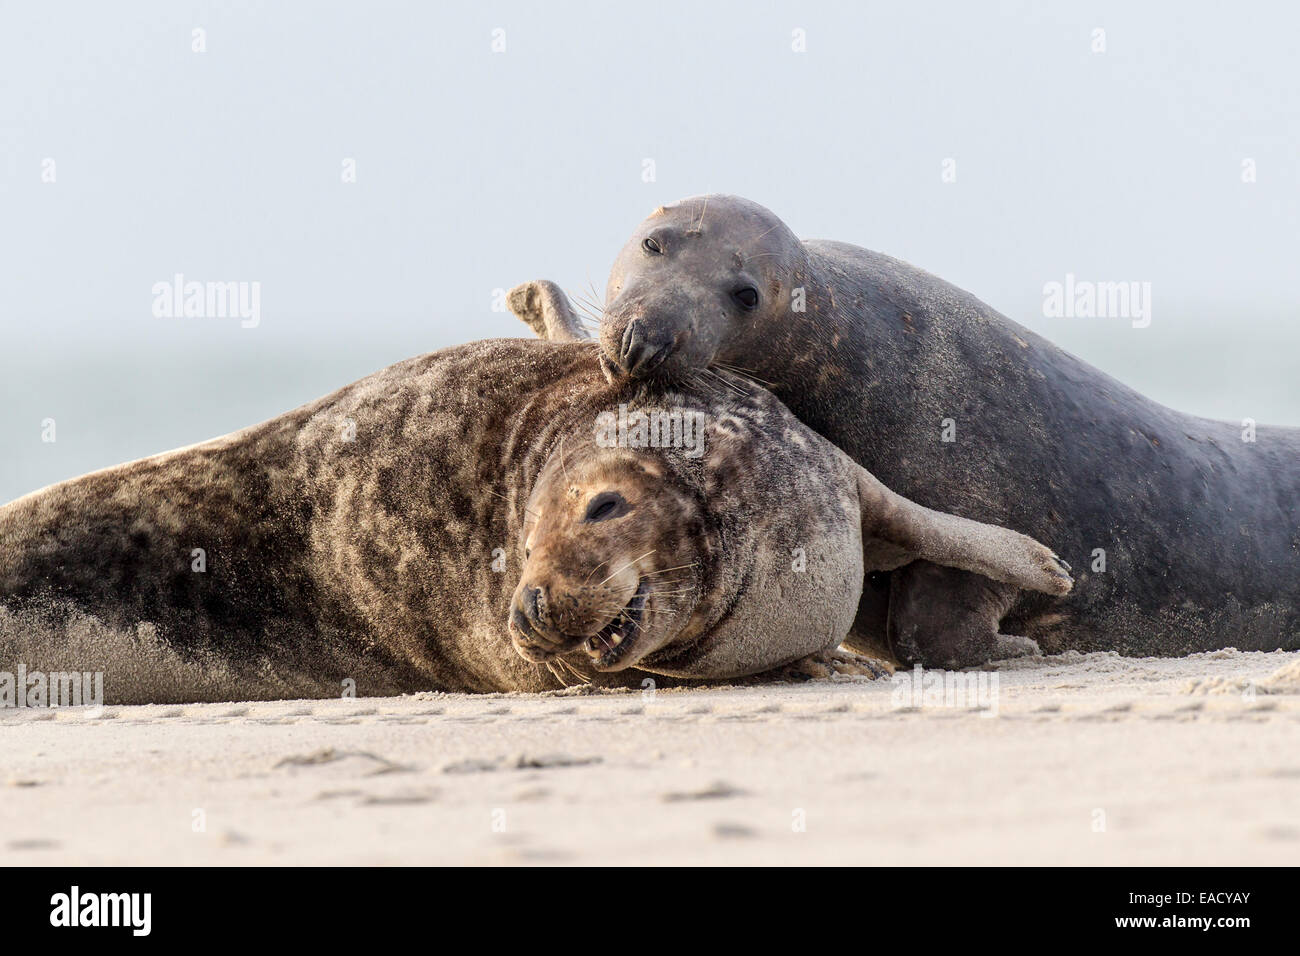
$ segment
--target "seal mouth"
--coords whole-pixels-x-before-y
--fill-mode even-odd
[[[642,579],[630,601],[598,632],[585,640],[581,648],[589,655],[596,666],[602,669],[612,668],[625,658],[640,640],[646,599],[649,592],[649,583]]]

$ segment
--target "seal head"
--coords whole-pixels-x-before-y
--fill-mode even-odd
[[[630,669],[682,678],[728,679],[766,671],[837,646],[852,625],[863,581],[862,521],[855,466],[834,447],[811,433],[764,389],[718,394],[641,388],[625,383],[584,396],[592,416],[561,429],[546,451],[524,507],[517,538],[522,564],[505,621],[515,653],[535,664],[609,676]],[[629,427],[617,437],[600,424],[615,416]],[[603,402],[615,399],[617,413]]]
[[[628,669],[673,641],[681,634],[698,600],[700,582],[716,539],[700,501],[651,454],[625,449],[591,447],[557,450],[543,471],[528,502],[522,535],[525,563],[512,599],[509,626],[513,646],[526,660],[542,663],[567,654],[584,654],[595,671]]]
[[[781,220],[762,206],[739,197],[709,196],[687,199],[658,209],[638,227],[616,258],[606,289],[606,307],[599,334],[606,375],[689,381],[696,371],[717,364],[746,365],[745,355],[762,344],[764,318],[798,307],[794,290],[806,259],[802,244]]]

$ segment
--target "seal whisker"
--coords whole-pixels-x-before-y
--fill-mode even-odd
[[[643,573],[642,578],[651,577],[673,571],[697,567],[696,561],[691,563],[677,566]]]
[[[750,370],[720,362],[713,363],[720,369],[730,372],[754,383],[769,386],[774,384],[758,377]]]
[[[509,499],[507,497],[489,489],[486,489],[488,493],[509,503]],[[530,509],[525,505],[522,509],[527,513],[532,515],[535,517],[540,517],[538,514]]]
[[[731,390],[740,394],[745,394],[742,390],[723,376],[720,371],[712,368],[706,368],[705,371],[714,378]]]
[[[603,603],[597,604],[591,607],[591,613],[598,614],[613,615],[623,610],[626,605],[625,602],[620,602],[611,599]]]
[[[782,225],[783,223],[778,221],[771,226],[766,230],[753,239],[746,243],[741,248],[741,252],[750,245],[760,240]]]
[[[583,294],[571,291],[568,291],[568,295],[578,310],[598,323],[603,314],[603,310],[595,306]],[[579,315],[579,320],[583,321],[583,316]]]
[[[557,658],[557,660],[563,660],[564,666],[582,683],[587,683],[588,681],[586,677],[573,666],[573,664],[562,658]]]
[[[696,224],[693,231],[698,232],[702,231],[702,228],[705,216],[708,206],[709,197],[707,194],[702,205],[699,219]]]
[[[613,573],[601,582],[597,586],[603,585],[623,571],[637,562],[655,553],[657,549],[653,549],[638,557],[633,559]]]
[[[696,387],[714,396],[718,395],[719,393],[715,385],[704,378],[704,376],[698,371],[691,376],[691,383]]]
[[[575,669],[573,665],[563,657],[555,657],[554,662],[561,670],[557,676],[566,688],[589,682],[587,677]],[[570,682],[566,677],[570,674],[577,679],[577,683]]]
[[[673,586],[687,584],[690,579],[684,578],[677,578],[675,579],[667,579],[650,582],[654,585],[659,586]],[[689,586],[695,586],[693,582]]]
[[[701,370],[711,376],[724,386],[733,392],[742,396],[746,395],[746,392],[724,378],[716,372],[708,368]]]
[[[736,370],[742,372],[752,373],[756,370],[743,366],[740,366],[733,363],[729,363],[717,361],[712,364],[714,364],[720,367]]]
[[[717,385],[711,380],[713,376],[706,377],[707,369],[699,369],[694,373],[693,382],[698,386],[707,388],[711,395],[716,395],[720,394]]]
[[[658,582],[651,582],[650,593],[658,594],[677,593],[682,593],[696,589],[696,585],[694,582],[668,581]]]
[[[609,559],[606,559],[592,569],[582,583],[586,585],[597,570],[609,563]]]
[[[561,658],[556,658],[545,663],[546,669],[560,682],[563,687],[567,687],[571,686],[567,680],[567,676],[561,666]]]
[[[752,381],[746,376],[740,373],[724,368],[720,368],[720,374],[724,376],[731,376],[741,381],[746,387],[753,386],[757,386],[759,383]]]
[[[603,316],[605,310],[593,299],[587,298],[585,294],[580,292],[576,293],[570,293],[570,296],[588,312],[598,317]]]

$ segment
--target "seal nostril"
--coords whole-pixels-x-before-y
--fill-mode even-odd
[[[642,330],[642,325],[639,319],[633,319],[628,325],[622,338],[620,349],[620,361],[625,371],[631,371],[639,363],[644,347],[645,340]]]
[[[673,350],[677,336],[671,341],[653,340],[646,334],[644,326],[640,319],[634,319],[629,323],[622,340],[620,354],[620,365],[625,374],[631,376],[651,374],[664,361]]]
[[[540,608],[542,599],[542,593],[541,589],[537,587],[525,589],[522,602],[524,612],[532,623],[541,623],[541,612]]]

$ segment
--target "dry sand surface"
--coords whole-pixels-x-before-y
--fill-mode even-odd
[[[2,763],[0,856],[6,864],[830,863],[835,864],[1292,864],[1300,862],[1300,654],[1223,651],[1176,660],[1071,654],[998,666],[997,717],[966,707],[898,707],[898,684],[860,679],[641,693],[478,696],[426,694],[397,698],[105,708],[97,718],[74,710],[0,711]]]

